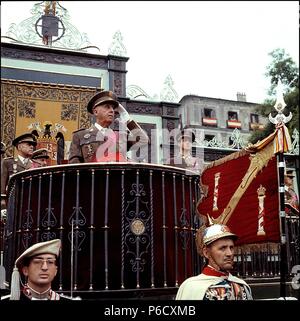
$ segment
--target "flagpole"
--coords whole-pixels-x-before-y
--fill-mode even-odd
[[[289,265],[287,251],[286,217],[285,206],[285,192],[284,183],[285,167],[284,152],[288,151],[290,143],[290,139],[289,134],[285,125],[292,117],[291,113],[286,117],[282,112],[286,105],[284,101],[283,95],[282,84],[280,80],[278,80],[277,89],[277,98],[274,107],[278,113],[274,118],[269,113],[269,120],[276,126],[277,136],[276,134],[275,144],[274,148],[277,155],[278,175],[279,181],[279,200],[280,236],[281,236],[280,241],[280,297],[286,298],[286,279]]]
[[[280,232],[281,236],[280,251],[280,297],[286,298],[286,286],[287,264],[288,260],[287,253],[287,247],[286,226],[286,222],[285,203],[284,196],[285,198],[284,181],[284,174],[285,164],[283,152],[279,152],[277,155],[278,164],[279,182],[279,188],[280,212]]]

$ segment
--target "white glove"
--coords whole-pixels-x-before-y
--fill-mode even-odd
[[[2,209],[1,212],[1,221],[4,221],[2,222],[6,221],[7,215],[7,210],[6,209]]]
[[[120,119],[122,122],[126,122],[126,123],[130,121],[131,119],[129,114],[123,106],[119,103],[119,105],[116,109],[116,110],[119,114],[120,115]]]

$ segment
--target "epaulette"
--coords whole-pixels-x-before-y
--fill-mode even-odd
[[[3,158],[3,160],[7,160],[15,158],[11,156],[12,157],[7,157]]]
[[[74,133],[84,130],[86,130],[86,128],[81,128],[72,132],[73,133]]]

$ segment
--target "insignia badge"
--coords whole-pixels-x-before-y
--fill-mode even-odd
[[[85,134],[83,137],[86,139],[90,138],[91,135],[89,134]]]

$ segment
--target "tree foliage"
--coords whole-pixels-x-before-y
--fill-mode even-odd
[[[274,107],[276,101],[275,94],[279,78],[284,86],[284,99],[286,106],[283,112],[286,116],[291,112],[293,116],[292,120],[286,124],[291,136],[295,127],[299,132],[299,70],[292,58],[286,53],[284,49],[275,49],[269,54],[272,58],[271,63],[267,66],[265,75],[270,78],[270,87],[268,93],[271,97],[265,99],[264,103],[257,108],[256,111],[263,116],[268,117],[270,113],[274,117],[277,113]],[[255,130],[252,134],[249,140],[251,143],[255,143],[259,140],[261,140],[273,132],[276,127],[271,123],[269,121],[263,130]]]

